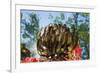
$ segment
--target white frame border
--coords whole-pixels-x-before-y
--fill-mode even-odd
[[[72,68],[73,66],[73,68],[78,67],[76,68],[83,67],[94,66],[96,65],[95,61],[96,63],[95,58],[96,60],[95,55],[95,51],[93,48],[92,51],[94,51],[94,54],[92,54],[92,58],[91,60],[79,61],[74,61],[74,64],[73,61],[68,61],[65,66],[65,62],[57,62],[43,63],[34,63],[29,64],[28,63],[26,68],[25,65],[27,64],[20,65],[17,63],[19,62],[17,58],[18,57],[17,54],[19,54],[15,52],[19,50],[15,50],[16,48],[16,43],[18,43],[18,40],[15,38],[19,38],[18,35],[19,35],[17,32],[19,31],[19,30],[18,29],[20,29],[18,25],[17,27],[16,25],[19,21],[16,23],[16,20],[19,20],[19,19],[15,17],[19,17],[18,13],[16,13],[16,9],[17,10],[19,9],[15,7],[19,5],[20,6],[21,6],[25,5],[27,9],[27,6],[29,6],[29,10],[30,9],[35,6],[36,7],[41,7],[39,8],[43,7],[46,8],[44,7],[49,8],[47,7],[53,8],[57,7],[58,9],[59,12],[59,8],[64,9],[62,8],[66,9],[66,8],[68,9],[69,8],[68,12],[71,8],[71,11],[75,11],[76,13],[77,9],[81,10],[85,11],[84,10],[88,11],[88,9],[91,15],[91,18],[90,25],[93,25],[89,27],[91,28],[90,30],[90,34],[92,34],[92,37],[91,36],[90,41],[91,43],[89,44],[94,45],[91,47],[94,47],[95,41],[95,37],[94,39],[95,35],[95,30],[94,26],[95,27],[94,23],[95,23],[94,19],[95,15],[93,14],[95,14],[94,7],[89,7],[91,6],[85,7],[84,5],[82,6],[77,7],[77,5],[71,5],[67,6],[61,5],[58,4],[57,6],[49,5],[46,6],[44,3],[39,5],[35,4],[30,4],[32,3],[28,4],[17,4],[14,2],[12,2],[11,5],[12,6],[14,7],[11,7],[11,71],[12,73],[22,71],[26,70],[24,71],[33,71],[34,68],[35,71],[41,70],[45,70],[50,68],[53,69],[61,69],[65,68],[64,69],[68,68]],[[46,63],[49,67],[47,68],[48,67],[43,67]],[[33,67],[32,65],[34,64],[34,66],[38,66],[33,68]],[[32,67],[31,68],[33,69],[27,69],[28,68]],[[57,9],[55,10],[56,12],[57,10]],[[16,32],[17,29],[18,30],[18,31]],[[91,58],[91,53],[90,55]],[[76,12],[75,10],[76,8]],[[89,51],[91,52],[91,50]],[[17,57],[15,57],[16,55]],[[60,63],[60,65],[58,64]],[[20,7],[19,8],[20,10]],[[91,40],[92,39],[92,42]],[[78,64],[79,63],[81,64]]]

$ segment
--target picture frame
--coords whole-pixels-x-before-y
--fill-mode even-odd
[[[55,1],[52,1],[48,2],[44,0],[42,1],[34,1],[36,0],[24,1],[14,0],[12,1],[11,2],[11,73],[15,73],[29,71],[27,72],[32,71],[34,72],[39,71],[49,70],[58,69],[62,69],[83,67],[83,68],[85,67],[94,66],[96,65],[95,50],[95,30],[94,26],[95,28],[94,22],[95,24],[95,8],[94,6],[82,5],[82,4],[80,5],[76,3],[77,4],[74,4],[70,2],[69,3],[65,2],[58,1],[58,2],[54,0]],[[90,14],[89,18],[90,22],[89,21],[90,28],[89,33],[90,31],[90,38],[89,36],[90,40],[89,42],[90,46],[90,59],[88,60],[83,60],[67,61],[63,61],[55,62],[57,61],[52,62],[48,62],[32,63],[21,63],[21,55],[20,50],[21,52],[20,48],[21,36],[20,30],[21,32],[21,26],[20,28],[21,22],[20,24],[21,20],[21,10],[33,10],[38,11],[38,10],[42,11],[46,12],[44,11],[59,12],[80,12],[78,13],[82,12],[84,13],[86,12]]]

